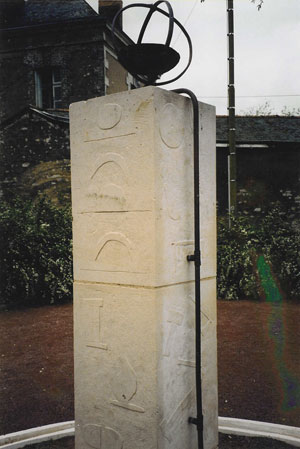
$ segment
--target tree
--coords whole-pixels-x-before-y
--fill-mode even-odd
[[[251,0],[252,3],[254,3],[258,2],[257,6],[258,10],[260,10],[264,2],[264,0]],[[201,2],[203,2],[206,0],[201,0]]]
[[[274,113],[274,110],[271,105],[267,100],[264,104],[259,105],[255,107],[251,107],[245,110],[241,110],[241,115],[256,116],[269,116],[273,115],[286,116],[300,116],[300,108],[295,108],[290,109],[286,106],[279,112],[281,113]]]
[[[287,116],[300,116],[300,107],[291,109],[288,109],[286,105],[282,110],[280,115]]]
[[[267,116],[274,115],[273,113],[273,109],[268,101],[264,102],[266,103],[257,106],[251,107],[245,110],[243,110],[241,111],[241,115],[256,116]]]
[[[258,0],[258,2],[257,6],[258,10],[260,10],[262,6],[262,5],[264,2],[264,0]],[[256,0],[251,0],[252,3],[256,3]]]

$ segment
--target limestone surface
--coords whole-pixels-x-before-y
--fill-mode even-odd
[[[194,265],[186,260],[194,249],[193,196],[193,149],[192,110],[190,100],[175,93],[152,87],[147,87],[71,105],[71,149],[74,269],[75,396],[76,449],[91,447],[98,449],[197,449],[197,431],[194,425],[188,423],[188,417],[195,416],[195,324]],[[202,383],[205,449],[217,449],[217,437],[216,292],[216,258],[215,109],[211,106],[199,102],[200,122],[200,188],[202,265],[201,269]]]

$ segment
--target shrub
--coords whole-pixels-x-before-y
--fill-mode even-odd
[[[271,265],[274,272],[284,292],[288,294],[291,299],[300,299],[300,231],[291,225],[291,220],[288,220],[286,215],[280,207],[276,207],[270,211],[262,221],[260,233],[260,238],[263,243],[263,252],[266,259]]]
[[[34,202],[16,199],[9,203],[1,201],[0,208],[0,244],[1,252],[0,303],[8,305],[31,305],[50,304],[70,300],[72,296],[72,241],[71,214],[69,208],[59,209],[44,198]]]
[[[228,219],[221,218],[218,222],[218,270],[217,274],[218,292],[218,297],[226,299],[241,299],[249,297],[255,299],[259,297],[260,288],[256,268],[258,256],[263,255],[272,268],[273,273],[284,291],[289,298],[300,298],[300,230],[291,225],[291,220],[287,218],[287,213],[281,207],[274,207],[264,216],[256,218],[239,215],[231,218],[231,227],[228,226]]]
[[[219,219],[218,224],[218,246],[217,269],[217,279],[218,297],[230,300],[236,300],[249,297],[257,299],[258,295],[257,282],[255,272],[253,268],[255,256],[255,247],[258,242],[256,236],[255,230],[250,224],[246,217],[239,216],[237,217],[231,217],[231,227],[228,226],[228,218]]]

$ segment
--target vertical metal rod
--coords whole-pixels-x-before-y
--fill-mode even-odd
[[[230,184],[230,155],[228,155],[227,158],[227,176],[228,198],[228,210],[230,213],[231,209],[231,202],[230,191],[231,193]],[[229,212],[228,218],[229,228],[231,228],[231,215]]]
[[[228,201],[229,209],[229,213],[234,214],[237,209],[237,194],[236,171],[236,139],[235,130],[236,132],[235,123],[235,91],[234,68],[234,5],[233,0],[227,0],[228,33],[227,32],[228,40],[228,132],[229,154],[229,196]]]
[[[198,449],[204,449],[203,434],[203,424],[202,401],[201,370],[201,302],[200,279],[200,267],[201,263],[200,246],[200,186],[199,163],[199,116],[198,101],[196,96],[192,91],[182,88],[184,89],[175,89],[174,92],[187,95],[192,99],[193,113],[193,121],[194,167],[194,249],[194,254],[187,257],[187,261],[193,261],[195,268],[195,327],[196,339],[195,343],[196,353],[196,392],[197,414],[197,418],[189,417],[189,422],[197,426],[198,436]]]

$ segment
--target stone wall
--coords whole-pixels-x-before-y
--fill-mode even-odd
[[[11,117],[30,104],[35,106],[35,83],[34,72],[44,67],[60,67],[62,75],[62,108],[68,108],[70,103],[93,97],[104,95],[105,91],[104,82],[104,59],[102,23],[93,19],[92,23],[87,22],[46,26],[14,31],[2,31],[1,35],[0,60],[1,75],[0,82],[0,121]]]
[[[105,95],[104,67],[103,28],[105,23],[96,16],[85,20],[44,26],[38,26],[21,29],[1,31],[0,46],[0,110],[1,132],[0,137],[1,191],[7,197],[11,196],[12,190],[16,193],[16,187],[22,194],[23,182],[23,177],[27,169],[32,170],[33,166],[45,162],[69,159],[69,135],[68,124],[45,118],[29,109],[29,105],[36,106],[36,88],[35,72],[43,68],[59,67],[61,72],[61,94],[62,102],[60,108],[67,110],[71,102],[82,100],[92,97]]]
[[[44,118],[31,110],[30,105],[36,107],[36,85],[35,72],[44,69],[56,67],[60,69],[61,77],[61,103],[58,107],[66,117],[70,103],[104,95],[109,93],[127,90],[127,73],[108,51],[109,43],[104,44],[106,21],[97,15],[79,20],[17,29],[1,30],[0,43],[0,120],[1,124],[0,147],[1,177],[0,181],[2,193],[6,191],[6,196],[10,196],[12,189],[22,190],[29,183],[23,181],[24,174],[27,169],[32,170],[34,165],[70,158],[68,124]],[[109,86],[105,86],[105,79],[109,81]],[[31,180],[31,172],[25,178]],[[107,59],[105,67],[105,53]],[[64,181],[68,182],[68,175]],[[55,109],[55,115],[59,114]]]
[[[31,168],[42,161],[51,161],[69,159],[70,155],[69,138],[69,128],[68,123],[62,123],[44,118],[32,111],[27,109],[1,130],[0,139],[0,143],[1,189],[5,195],[9,197],[12,190],[17,189],[22,177],[27,169]]]

